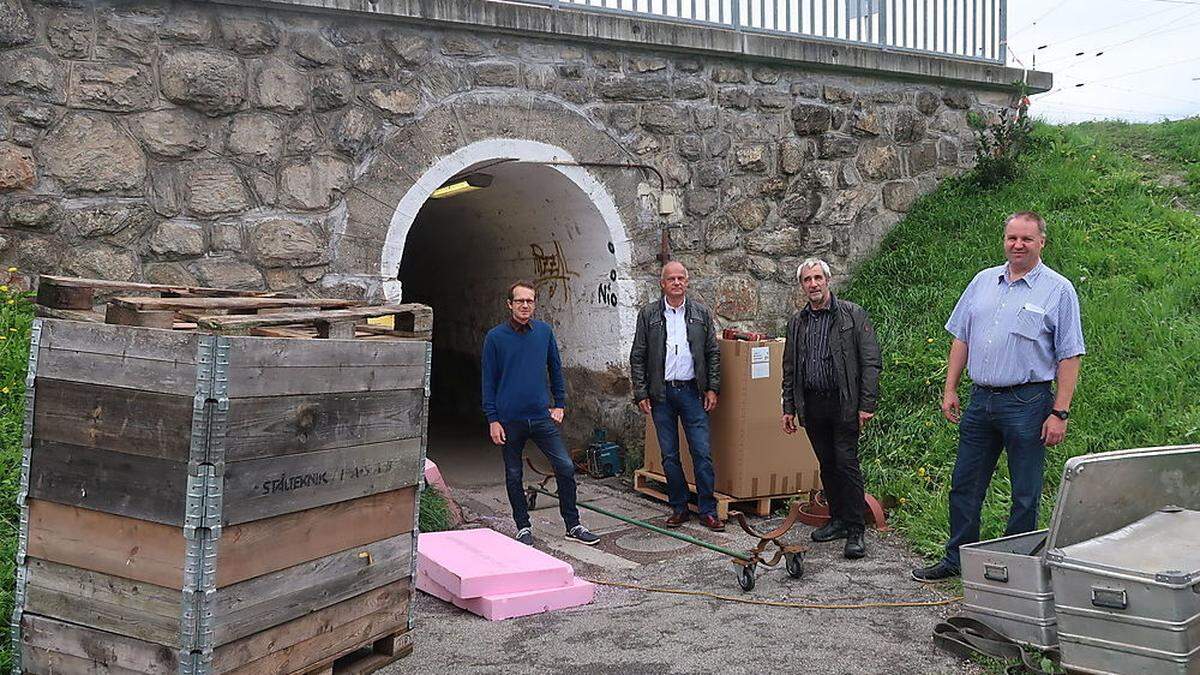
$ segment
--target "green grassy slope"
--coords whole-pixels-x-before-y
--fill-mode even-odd
[[[939,555],[947,533],[947,497],[957,441],[956,428],[942,419],[939,408],[950,336],[942,328],[961,291],[979,269],[1004,262],[1001,239],[1002,223],[1008,213],[1029,209],[1041,212],[1049,225],[1044,261],[1073,281],[1080,296],[1087,349],[1066,442],[1050,451],[1041,519],[1049,519],[1063,462],[1072,455],[1135,447],[1200,441],[1200,219],[1186,205],[1200,190],[1200,120],[1168,125],[1097,125],[1037,128],[1034,147],[1023,161],[1024,175],[1012,183],[984,193],[965,180],[949,181],[919,203],[886,239],[879,253],[860,267],[843,295],[869,308],[885,350],[880,413],[865,434],[861,454],[870,491],[899,501],[891,517],[922,554]],[[1003,468],[994,481],[984,509],[984,537],[1000,536],[1007,518],[1009,485]],[[1192,179],[1188,187],[1159,187],[1159,175],[1169,169]]]

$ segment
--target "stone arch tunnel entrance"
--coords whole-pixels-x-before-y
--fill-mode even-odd
[[[521,155],[475,159],[447,177],[434,174],[417,182],[430,190],[471,174],[490,177],[489,186],[442,198],[429,197],[421,204],[406,231],[397,272],[400,300],[427,304],[434,308],[433,359],[430,406],[429,457],[453,464],[443,468],[450,474],[466,471],[460,482],[471,482],[472,466],[480,481],[496,482],[502,474],[489,474],[500,454],[486,449],[486,421],[481,411],[480,356],[485,333],[510,315],[504,301],[509,284],[521,278],[537,286],[537,318],[551,323],[557,336],[567,379],[568,409],[563,431],[570,447],[581,447],[596,426],[611,426],[619,413],[613,403],[628,408],[628,385],[625,374],[633,321],[627,286],[628,257],[623,227],[604,188],[585,170],[559,158]]]

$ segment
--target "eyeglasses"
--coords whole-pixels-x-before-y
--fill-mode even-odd
[[[510,303],[519,305],[524,304],[532,305],[536,303],[534,299],[514,299],[509,301]]]

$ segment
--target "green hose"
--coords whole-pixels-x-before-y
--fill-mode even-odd
[[[750,562],[751,558],[747,553],[730,550],[696,538],[657,526],[644,521],[625,516],[594,506],[579,502],[576,506],[608,516],[639,527],[721,553],[746,562]],[[528,490],[553,498],[558,499],[557,495],[538,487],[528,486]]]

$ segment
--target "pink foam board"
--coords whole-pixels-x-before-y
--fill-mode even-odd
[[[513,593],[566,586],[574,579],[573,569],[569,564],[490,529],[473,529],[421,534],[418,539],[418,568],[424,571],[432,580],[459,598],[471,598],[486,595]]]
[[[594,598],[595,585],[582,579],[573,579],[570,585],[554,588],[505,594],[487,595],[474,598],[457,598],[449,591],[430,579],[428,575],[418,571],[416,588],[489,620],[502,620],[589,604]]]

